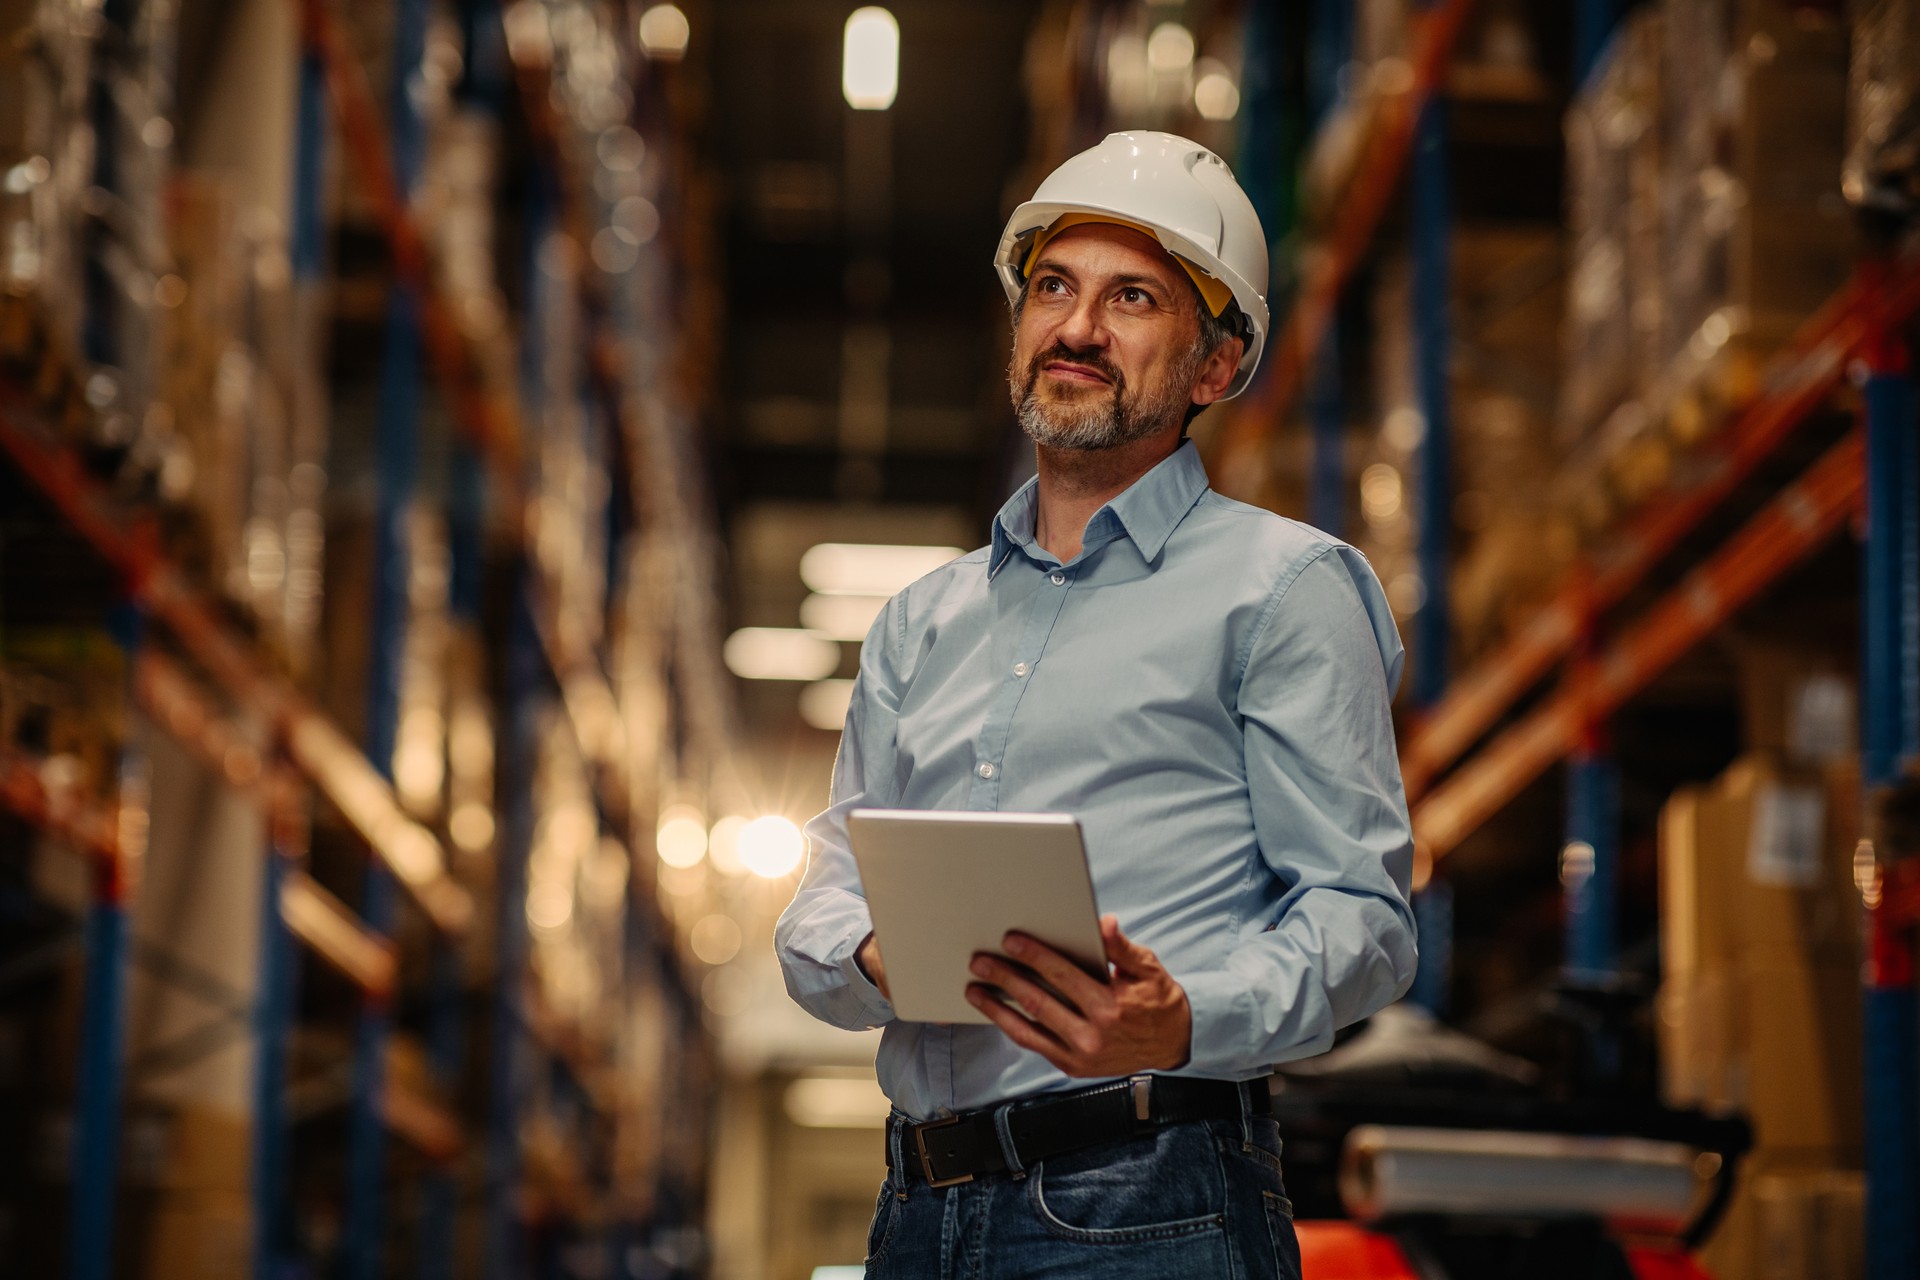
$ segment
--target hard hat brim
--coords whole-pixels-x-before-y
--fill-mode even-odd
[[[1143,220],[1138,213],[1090,202],[1070,201],[1029,201],[1019,206],[1007,222],[995,256],[995,266],[1010,306],[1016,303],[1025,284],[1024,268],[1029,239],[1050,227],[1065,214],[1083,214],[1148,231],[1167,253],[1183,259],[1228,286],[1247,323],[1241,337],[1246,345],[1238,372],[1220,399],[1231,399],[1246,389],[1259,365],[1269,325],[1269,311],[1260,290],[1221,260],[1212,250],[1189,235]]]

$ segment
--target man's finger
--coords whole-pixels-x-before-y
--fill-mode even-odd
[[[966,988],[967,999],[1017,1045],[1038,1054],[1063,1071],[1069,1071],[1073,1061],[1070,1051],[1057,1037],[1006,1006],[983,984],[973,983]]]
[[[1132,941],[1122,932],[1116,916],[1106,915],[1101,918],[1101,929],[1108,961],[1119,971],[1134,976],[1141,976],[1153,972],[1159,965],[1157,955],[1149,949]]]
[[[1024,934],[1010,932],[1002,942],[1012,958],[1028,966],[1064,996],[1088,1014],[1104,1007],[1102,1002],[1112,1000],[1107,985],[1088,975],[1078,964],[1052,948]]]
[[[1089,1029],[1080,1010],[1066,1003],[1022,972],[1018,967],[988,953],[981,953],[975,957],[971,970],[977,978],[998,987],[1019,1004],[1031,1020],[1040,1023],[1065,1044],[1086,1048],[1085,1041]]]

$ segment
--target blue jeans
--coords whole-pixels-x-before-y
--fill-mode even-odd
[[[1300,1280],[1299,1250],[1282,1181],[1278,1124],[1268,1117],[1251,1117],[1171,1125],[1148,1137],[1099,1146],[1035,1164],[1022,1176],[1001,1173],[943,1189],[929,1188],[911,1151],[893,1151],[892,1171],[882,1186],[867,1244],[866,1274],[869,1280],[1054,1280],[1094,1276],[1102,1280],[1178,1280],[1219,1277],[1223,1280]]]

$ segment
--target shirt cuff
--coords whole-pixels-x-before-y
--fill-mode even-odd
[[[894,1020],[894,1013],[890,1002],[867,976],[856,959],[858,948],[871,930],[862,923],[839,942],[831,953],[848,984],[848,988],[865,1020],[872,1026],[881,1026]]]
[[[1192,1026],[1189,1061],[1182,1070],[1198,1075],[1236,1077],[1269,1064],[1251,1064],[1246,1061],[1246,1031],[1256,1023],[1252,991],[1243,979],[1228,971],[1211,971],[1190,976],[1181,982],[1189,1005]]]

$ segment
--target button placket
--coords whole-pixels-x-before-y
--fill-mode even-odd
[[[977,811],[996,811],[999,807],[999,785],[1003,772],[1005,750],[1015,713],[1029,681],[1025,677],[1032,673],[1042,654],[1069,592],[1047,592],[1044,587],[1033,592],[1025,607],[1028,615],[1016,652],[1019,656],[1012,670],[1013,678],[1002,677],[987,718],[975,743],[974,779],[968,793],[967,808]],[[1069,575],[1034,565],[1033,569],[1065,584]],[[1012,581],[1003,575],[1001,584]]]

